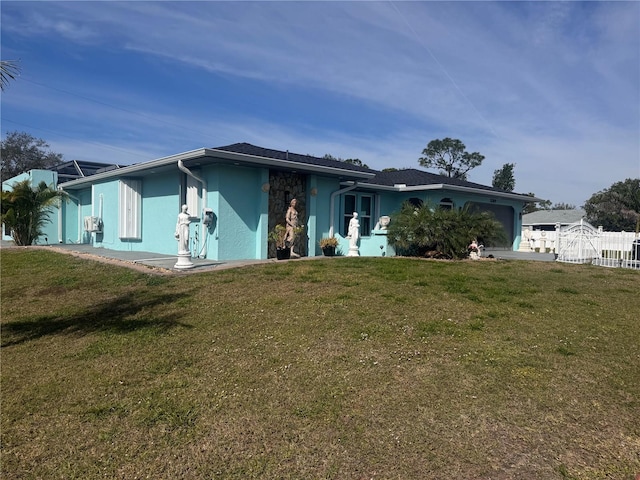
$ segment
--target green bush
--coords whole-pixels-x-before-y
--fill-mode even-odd
[[[477,239],[480,244],[504,245],[506,237],[502,225],[488,212],[477,212],[465,207],[461,209],[445,209],[427,204],[417,207],[407,202],[403,206],[399,212],[393,215],[388,232],[388,241],[398,254],[408,256],[423,256],[428,255],[453,259],[465,258],[468,254],[468,246],[473,239]]]
[[[58,199],[67,198],[65,193],[47,185],[44,181],[33,187],[29,179],[13,183],[11,191],[2,191],[2,222],[12,237],[16,245],[23,246],[31,245],[42,233],[44,227],[50,220],[51,208]]]

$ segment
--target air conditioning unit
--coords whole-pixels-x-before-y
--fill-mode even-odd
[[[103,224],[102,220],[98,217],[94,216],[85,216],[84,219],[84,231],[91,233],[101,233],[102,231]]]

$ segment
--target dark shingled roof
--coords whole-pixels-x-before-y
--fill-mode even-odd
[[[415,169],[403,169],[395,171],[384,171],[378,172],[374,178],[366,181],[366,183],[387,186],[393,186],[399,184],[404,184],[407,186],[414,186],[440,184],[457,186],[484,190],[505,193],[503,190],[498,189],[484,185],[423,171]]]
[[[290,152],[264,148],[245,143],[237,143],[215,148],[219,150],[255,156],[295,162],[361,172],[373,173],[377,175],[363,182],[367,184],[385,186],[393,186],[399,184],[404,184],[408,186],[435,185],[439,184],[457,186],[501,193],[513,193],[488,186],[435,174],[417,169],[405,169],[394,171],[379,171],[355,165],[341,161],[333,160],[307,155],[303,155]]]
[[[299,163],[326,167],[330,167],[353,171],[372,173],[376,173],[376,171],[371,169],[336,160],[332,160],[308,155],[303,155],[290,152],[264,148],[252,145],[248,143],[238,143],[234,144],[215,148],[215,149],[224,151],[274,159],[281,160],[286,160]]]

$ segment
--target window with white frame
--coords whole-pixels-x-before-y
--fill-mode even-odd
[[[360,226],[360,236],[370,236],[372,227],[373,203],[373,199],[372,195],[366,194],[345,194],[343,197],[343,214],[342,235],[347,236],[350,221],[354,212],[358,212],[358,218]]]
[[[141,196],[142,184],[141,180],[133,179],[121,179],[119,183],[119,238],[124,239],[141,240],[141,208],[142,198]]]

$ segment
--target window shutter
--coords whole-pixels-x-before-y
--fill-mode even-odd
[[[121,179],[119,187],[119,238],[126,239],[141,240],[141,194],[142,184],[141,180],[131,179]]]

